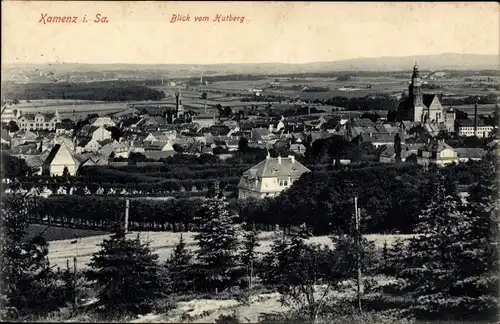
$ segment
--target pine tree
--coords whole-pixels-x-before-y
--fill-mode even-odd
[[[464,217],[460,199],[450,186],[445,186],[445,178],[440,176],[434,188],[433,198],[430,202],[427,209],[422,211],[415,231],[417,235],[411,239],[408,245],[405,269],[396,274],[405,282],[401,285],[402,290],[407,292],[409,299],[409,310],[419,318],[446,318],[460,310],[453,305],[455,302],[449,287],[454,283],[457,265],[451,253],[451,247],[461,235],[458,231],[458,225],[463,221]]]
[[[287,252],[289,248],[290,242],[290,238],[284,234],[284,230],[275,230],[275,235],[270,247],[270,251],[265,254],[262,261],[263,267],[262,275],[262,279],[264,283],[270,286],[276,286],[282,282],[281,277],[283,276],[284,270],[287,260]]]
[[[462,315],[473,316],[478,319],[492,320],[499,311],[499,265],[498,245],[499,235],[499,213],[497,201],[497,189],[494,172],[490,172],[490,176],[471,188],[467,201],[466,212],[463,218],[457,225],[457,230],[454,234],[454,241],[450,247],[451,256],[455,264],[453,273],[454,281],[450,287],[451,303],[454,309]]]
[[[241,263],[246,269],[250,285],[253,280],[255,265],[254,263],[257,259],[257,255],[256,248],[260,245],[258,237],[259,234],[254,225],[250,230],[245,232],[242,244],[243,249],[242,250],[240,256]]]
[[[214,290],[219,291],[232,286],[237,283],[239,278],[243,275],[239,266],[237,253],[238,249],[238,226],[234,223],[238,215],[229,208],[229,204],[219,189],[218,182],[214,187],[212,197],[208,197],[204,200],[199,214],[195,220],[199,227],[199,231],[195,238],[199,247],[196,255],[198,264],[200,285],[202,289],[212,291]]]
[[[192,288],[192,275],[191,270],[193,255],[187,248],[181,233],[180,240],[176,246],[171,257],[167,262],[167,267],[170,277],[172,284],[172,289],[174,293],[185,292]]]
[[[243,248],[240,256],[241,262],[244,266],[248,267],[251,263],[255,261],[257,257],[256,248],[260,245],[258,236],[260,232],[253,226],[250,230],[245,232],[242,244]]]
[[[32,317],[45,314],[58,308],[62,303],[60,291],[56,285],[55,277],[50,268],[48,257],[48,245],[46,241],[40,234],[27,239],[28,216],[34,206],[31,197],[14,195],[9,197],[5,197],[0,206],[1,223],[2,235],[0,235],[0,256],[2,265],[1,274],[2,282],[0,286],[0,292],[2,303],[0,307],[3,311],[3,316],[10,319]]]
[[[85,273],[88,280],[95,281],[99,289],[97,306],[99,311],[106,317],[118,317],[146,313],[151,311],[155,301],[165,295],[161,270],[157,262],[158,256],[152,253],[148,244],[142,244],[138,236],[134,239],[127,239],[123,230],[118,230],[109,239],[105,239],[101,246],[101,250],[93,256],[89,265],[91,269]]]

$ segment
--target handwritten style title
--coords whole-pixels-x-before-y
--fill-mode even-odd
[[[92,23],[109,23],[108,17],[107,17],[99,13],[92,18],[87,18],[87,14],[82,17],[76,16],[50,16],[46,13],[41,13],[41,17],[39,23],[43,24],[64,23],[70,24],[94,22]]]
[[[181,14],[172,14],[171,18],[170,23],[183,22],[192,22],[190,21],[199,22],[234,22],[243,23],[246,17],[242,16],[234,16],[230,14],[228,15],[224,15],[218,14],[214,17],[206,16],[194,16],[192,20],[189,14],[185,15]]]

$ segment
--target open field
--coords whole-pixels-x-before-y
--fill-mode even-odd
[[[122,102],[106,102],[81,100],[46,99],[42,100],[33,100],[28,102],[21,100],[19,104],[12,106],[12,109],[20,110],[23,113],[33,113],[37,112],[48,113],[53,113],[57,110],[61,118],[73,118],[73,111],[75,111],[75,115],[77,119],[84,118],[89,114],[94,113],[101,115],[119,111],[125,109],[126,109],[126,103]]]
[[[77,243],[71,243],[73,240],[62,240],[49,242],[49,258],[51,265],[55,265],[62,268],[66,266],[67,259],[71,261],[76,255],[78,259],[79,268],[86,268],[93,254],[99,250],[99,245],[104,239],[109,237],[109,235],[99,235],[97,236],[84,237],[77,240]],[[197,248],[193,237],[197,234],[193,232],[176,233],[170,232],[130,232],[127,237],[134,238],[139,234],[141,240],[145,242],[149,240],[151,248],[159,255],[159,261],[166,261],[170,256],[174,247],[180,239],[181,233],[187,245],[193,252]],[[364,235],[367,239],[374,242],[377,248],[381,248],[386,241],[390,247],[398,237],[405,238],[411,237],[411,235],[391,235],[373,234],[371,235]],[[273,232],[262,232],[259,237],[261,245],[257,249],[257,253],[264,253],[269,251],[274,234]],[[332,243],[328,236],[317,236],[309,239],[309,242],[332,247]]]

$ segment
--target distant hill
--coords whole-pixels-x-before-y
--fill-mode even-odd
[[[258,64],[254,63],[244,64],[212,64],[208,65],[190,64],[88,64],[70,63],[48,64],[5,64],[2,68],[32,69],[37,68],[45,70],[53,69],[59,72],[84,71],[144,71],[183,72],[187,74],[194,74],[205,73],[209,74],[220,73],[275,74],[325,72],[348,71],[409,71],[416,60],[422,70],[500,70],[500,57],[496,55],[470,54],[445,53],[436,55],[422,55],[399,57],[359,58],[327,62],[318,62],[299,64],[269,63]]]

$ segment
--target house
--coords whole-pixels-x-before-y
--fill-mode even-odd
[[[176,138],[176,135],[173,133],[155,132],[153,132],[149,134],[148,135],[144,140],[144,142],[159,142],[166,143]]]
[[[34,174],[41,175],[43,170],[43,165],[48,155],[49,154],[37,154],[33,155],[29,155],[23,156],[24,159],[28,167],[32,170]]]
[[[361,143],[362,142],[370,142],[373,146],[377,147],[384,146],[390,146],[394,145],[395,134],[381,133],[362,133],[359,138]],[[402,136],[401,137],[402,142],[404,142],[404,140]]]
[[[435,164],[441,166],[449,164],[458,162],[458,156],[456,151],[442,140],[435,140],[418,150],[417,157],[417,163],[420,165],[427,166],[430,164]]]
[[[56,130],[55,128],[56,134],[60,135],[64,134],[68,135],[72,134],[75,125],[71,119],[62,119],[60,123],[56,125]]]
[[[104,145],[100,148],[98,152],[99,154],[104,156],[104,157],[108,158],[112,156],[116,158],[120,157],[124,158],[128,158],[128,157],[130,153],[130,148],[126,143],[108,140],[107,140]]]
[[[69,175],[76,175],[79,165],[79,161],[71,154],[69,150],[64,143],[60,144],[56,144],[52,149],[43,164],[43,173],[53,176],[62,176],[65,169],[67,168]]]
[[[158,150],[160,151],[145,151],[142,153],[145,157],[149,159],[158,160],[162,159],[167,158],[177,153],[174,151],[164,151]]]
[[[484,138],[489,137],[494,128],[493,126],[484,124],[483,120],[477,120],[476,124],[477,128],[476,133],[474,130],[474,120],[468,119],[459,119],[461,120],[456,120],[455,125],[455,131],[458,136],[465,136],[467,137],[472,136],[476,136],[480,138]]]
[[[103,166],[108,165],[108,159],[105,157],[98,154],[84,154],[75,157],[80,161],[81,161],[80,166]]]
[[[77,153],[90,152],[97,152],[101,147],[101,146],[97,140],[93,139],[87,139],[83,141],[82,141],[76,149]]]
[[[275,135],[266,128],[255,128],[251,130],[251,134],[250,136],[251,140],[256,142],[259,143],[264,143],[276,141],[278,139],[276,135]]]
[[[13,137],[11,137],[11,146],[13,147],[19,145],[25,144],[38,143],[39,139],[38,135],[28,130],[23,130],[25,131],[20,131],[16,133],[15,133]]]
[[[107,129],[103,126],[99,126],[97,129],[92,132],[92,139],[98,141],[102,141],[113,138],[112,137],[111,134],[111,131],[105,130]]]
[[[274,197],[278,195],[284,190],[288,188],[305,172],[310,172],[310,170],[295,160],[294,156],[272,158],[268,155],[266,159],[243,173],[238,186],[238,199],[244,199],[250,197],[260,198],[269,197]]]
[[[116,123],[109,117],[98,117],[91,125],[91,126],[96,127],[115,127],[116,125]]]
[[[291,144],[289,150],[297,154],[304,155],[306,151],[306,147],[302,144],[298,143],[294,144]]]
[[[466,162],[470,160],[479,160],[483,159],[486,154],[486,150],[485,150],[481,148],[455,148],[456,153],[457,151],[458,161],[461,162]]]
[[[19,116],[16,120],[16,122],[20,130],[42,130],[55,131],[57,124],[61,122],[57,110],[55,114],[49,113],[30,113]]]
[[[418,150],[424,147],[426,145],[423,143],[419,143],[415,144],[401,144],[401,161],[404,162],[409,156],[413,155],[417,156]],[[391,163],[395,162],[396,155],[395,153],[395,149],[393,145],[386,147],[381,153],[379,157],[379,161],[383,163]]]

